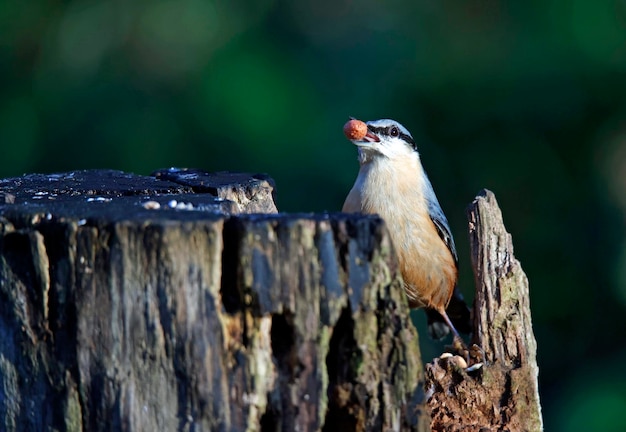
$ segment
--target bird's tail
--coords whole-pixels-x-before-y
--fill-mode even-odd
[[[459,332],[466,334],[471,333],[473,328],[472,323],[471,311],[465,302],[462,295],[456,286],[446,309],[446,313],[454,326]],[[430,337],[437,340],[442,339],[450,332],[450,328],[446,323],[444,318],[434,309],[426,308],[428,330]]]

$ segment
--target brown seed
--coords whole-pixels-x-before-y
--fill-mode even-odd
[[[364,122],[355,119],[351,119],[344,125],[343,130],[346,137],[350,140],[360,140],[364,138],[367,133],[367,126]]]

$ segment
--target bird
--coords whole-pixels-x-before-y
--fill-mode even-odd
[[[344,134],[358,149],[359,170],[357,178],[344,203],[342,213],[377,214],[385,221],[397,256],[406,294],[410,308],[426,308],[429,335],[435,339],[442,339],[452,331],[455,340],[462,341],[458,329],[466,333],[471,333],[471,313],[457,287],[458,275],[458,256],[449,224],[421,162],[416,143],[409,131],[396,120],[386,119],[364,122],[351,117],[344,127]]]

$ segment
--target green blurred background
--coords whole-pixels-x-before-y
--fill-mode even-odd
[[[356,150],[342,135],[342,126],[350,115],[361,119],[396,118],[412,131],[460,248],[462,288],[470,297],[473,283],[468,254],[466,207],[482,187],[495,191],[520,260],[530,280],[534,327],[538,342],[541,392],[546,431],[626,430],[626,323],[626,2],[598,0],[488,1],[256,1],[77,1],[0,1],[0,177],[88,168],[113,168],[145,174],[169,166],[268,173],[276,179],[278,208],[286,212],[338,211],[357,173]],[[426,356],[440,349],[424,340]],[[424,314],[416,312],[416,321],[423,326]]]

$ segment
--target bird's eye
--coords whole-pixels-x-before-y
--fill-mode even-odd
[[[397,137],[401,134],[400,133],[399,129],[395,126],[391,126],[389,129],[389,132],[388,132],[391,137]]]

